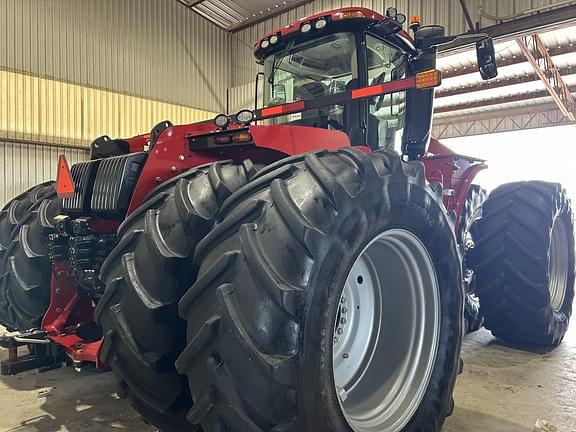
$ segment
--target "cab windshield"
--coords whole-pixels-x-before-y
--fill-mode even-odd
[[[335,94],[369,85],[379,84],[403,78],[405,73],[405,54],[382,40],[371,35],[366,35],[366,60],[364,68],[368,68],[367,83],[361,83],[356,38],[355,33],[334,33],[303,43],[290,45],[265,60],[265,75],[264,106],[271,106],[312,99]],[[353,145],[368,145],[373,148],[382,147],[395,147],[395,142],[403,127],[404,109],[404,93],[395,93],[374,98],[367,101],[353,101],[340,105],[333,105],[277,118],[273,120],[273,124],[291,124],[341,130],[348,134]],[[368,105],[367,121],[361,118],[363,103]]]

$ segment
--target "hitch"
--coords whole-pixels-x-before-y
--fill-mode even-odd
[[[0,375],[15,375],[26,371],[35,370],[39,372],[44,372],[58,368],[66,361],[67,357],[61,347],[51,343],[47,336],[46,332],[38,330],[33,330],[21,333],[18,332],[10,333],[0,336],[0,347],[4,348],[8,350],[8,359],[0,362]],[[28,354],[20,356],[18,352],[18,348],[28,346]]]

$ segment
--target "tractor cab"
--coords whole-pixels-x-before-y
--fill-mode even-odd
[[[302,108],[265,120],[266,124],[305,126],[341,131],[347,134],[352,145],[368,147],[373,150],[380,148],[396,149],[413,160],[425,154],[430,138],[435,87],[441,84],[441,74],[435,70],[438,46],[453,41],[457,37],[445,37],[443,26],[420,26],[419,17],[412,17],[410,28],[414,34],[414,39],[402,28],[407,18],[390,7],[384,16],[368,9],[352,7],[335,10],[304,18],[267,35],[255,44],[255,58],[264,68],[263,76],[264,86],[261,114],[289,105]],[[492,61],[493,45],[484,38],[483,64]]]
[[[410,36],[402,30],[404,15],[389,12],[387,18],[366,9],[346,8],[305,19],[291,25],[291,32],[278,31],[259,41],[256,50],[256,57],[264,67],[264,84],[263,105],[266,107],[311,100],[399,80],[406,77],[410,57],[417,54]],[[352,100],[275,118],[270,123],[316,127],[343,131],[348,135],[352,145],[362,145],[375,149],[380,147],[399,148],[405,123],[406,101],[406,90],[390,94],[383,94],[367,99]]]

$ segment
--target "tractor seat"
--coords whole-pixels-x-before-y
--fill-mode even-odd
[[[312,100],[327,95],[329,90],[328,86],[321,82],[311,80],[307,80],[300,83],[294,87],[294,100]],[[326,128],[327,126],[328,117],[322,113],[321,109],[315,109],[302,112],[302,119],[295,122],[291,122],[291,124],[296,124],[305,126]]]

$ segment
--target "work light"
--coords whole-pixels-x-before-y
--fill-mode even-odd
[[[312,29],[312,25],[310,23],[306,23],[302,25],[301,30],[302,33],[307,33],[311,31]]]
[[[240,110],[236,115],[236,120],[246,125],[250,124],[254,119],[254,113],[250,110]]]
[[[315,22],[314,27],[318,30],[324,29],[327,25],[328,23],[326,19],[324,18],[320,18]]]
[[[219,114],[214,120],[214,124],[218,127],[222,129],[225,129],[230,123],[230,117],[225,114]]]

